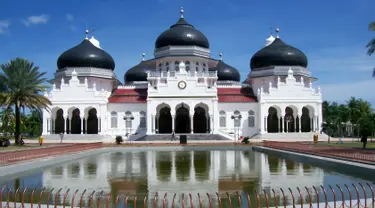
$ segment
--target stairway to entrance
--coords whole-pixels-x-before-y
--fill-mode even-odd
[[[187,135],[187,140],[193,141],[210,140],[214,141],[217,140],[226,140],[228,141],[229,139],[225,137],[218,134],[176,134],[176,137],[182,135]],[[170,141],[171,139],[171,134],[159,134],[155,135],[147,135],[140,138],[135,141]]]

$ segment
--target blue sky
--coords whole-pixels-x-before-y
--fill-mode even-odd
[[[367,55],[365,46],[370,39],[375,36],[375,32],[368,32],[368,23],[375,20],[375,0],[344,1],[340,0],[319,0],[311,1],[289,0],[278,1],[232,0],[150,0],[136,1],[114,0],[93,0],[89,1],[77,0],[39,0],[35,1],[23,0],[2,0],[0,18],[0,62],[3,63],[16,57],[24,57],[33,61],[52,77],[56,67],[56,60],[61,53],[82,41],[85,28],[95,28],[95,37],[101,42],[101,47],[111,54],[116,62],[116,73],[122,81],[125,71],[140,61],[142,52],[146,53],[147,58],[152,58],[154,43],[158,35],[178,20],[180,7],[184,7],[186,20],[204,33],[209,39],[213,58],[218,58],[218,53],[222,51],[225,62],[234,66],[240,71],[243,80],[249,71],[249,61],[252,55],[264,46],[264,41],[269,35],[271,27],[280,28],[280,36],[285,42],[298,48],[305,52],[309,59],[309,68],[319,81],[313,84],[322,88],[324,99],[343,102],[350,96],[361,97],[375,104],[375,94],[372,90],[375,86],[375,80],[371,77],[375,62],[375,55],[371,57]]]

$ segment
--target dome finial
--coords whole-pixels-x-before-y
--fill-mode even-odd
[[[270,27],[270,35],[273,36],[273,27]]]
[[[88,39],[89,30],[87,28],[85,31],[85,39]]]
[[[276,38],[279,38],[279,32],[280,32],[279,28],[276,28],[275,32],[276,30]]]
[[[180,18],[184,18],[184,11],[183,7],[181,7],[180,12]]]
[[[223,55],[220,51],[219,55],[221,62],[223,59]]]
[[[145,57],[146,53],[142,53],[142,61],[146,60],[145,59]]]

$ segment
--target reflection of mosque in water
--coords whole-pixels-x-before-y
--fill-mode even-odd
[[[222,194],[226,192],[246,191],[253,193],[257,191],[284,188],[307,187],[323,185],[323,170],[310,166],[283,160],[273,156],[266,155],[251,151],[219,151],[201,152],[197,151],[183,152],[163,152],[150,151],[146,152],[119,152],[111,154],[104,154],[84,159],[52,169],[44,170],[43,185],[47,187],[78,189],[87,189],[87,194],[94,190],[102,190],[106,193],[111,192],[115,195],[126,193],[133,195],[145,196],[146,193],[152,199],[157,191],[162,198],[167,191],[169,201],[176,192],[176,198],[178,202],[182,193],[191,193],[194,197],[199,192],[203,197],[207,192],[213,194],[217,192]]]

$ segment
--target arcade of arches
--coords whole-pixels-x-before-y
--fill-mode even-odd
[[[58,109],[53,117],[47,121],[50,128],[48,128],[51,134],[58,134],[62,133],[69,134],[98,134],[100,131],[100,125],[101,119],[97,115],[97,110],[94,108],[89,109],[85,115],[81,115],[80,109],[76,108],[69,113],[69,116],[64,117],[64,113],[63,109]]]
[[[165,106],[158,111],[153,124],[153,132],[161,134],[170,134],[173,132],[181,134],[203,133],[207,133],[211,132],[210,123],[210,117],[207,108],[197,105],[194,109],[194,114],[190,116],[189,106],[182,104],[176,110],[175,114],[172,115],[170,106]]]
[[[297,114],[297,110],[293,109],[293,108],[289,106],[285,108],[284,112],[280,112],[282,111],[276,107],[270,107],[268,110],[268,116],[265,117],[265,123],[264,130],[269,133],[290,132],[314,132],[317,128],[317,124],[318,118],[314,114],[313,109],[306,106],[302,108],[302,114]]]

